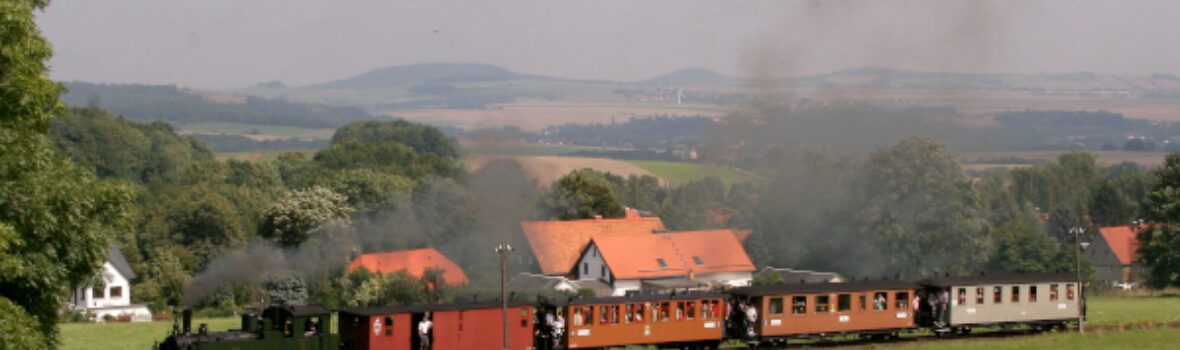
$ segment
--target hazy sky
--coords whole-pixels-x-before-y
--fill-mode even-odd
[[[958,1],[541,1],[215,0],[54,0],[37,21],[56,50],[51,65],[54,79],[104,82],[166,84],[212,88],[239,87],[276,79],[296,86],[339,79],[386,66],[427,62],[466,62],[495,64],[515,71],[569,78],[639,80],[687,67],[701,67],[741,76],[781,76],[815,74],[866,66],[934,71],[1002,72],[1037,72],[1180,73],[1180,1],[1047,1],[968,2]]]

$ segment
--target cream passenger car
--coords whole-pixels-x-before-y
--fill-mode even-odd
[[[1076,322],[1084,312],[1084,302],[1074,274],[1007,274],[1003,275],[989,275],[929,278],[919,282],[930,297],[937,298],[939,292],[947,291],[949,298],[949,312],[945,312],[940,319],[933,319],[933,313],[926,314],[924,325],[934,328],[969,331],[973,327],[998,325],[1003,326],[1026,324],[1039,328],[1052,327],[1063,327],[1069,322]],[[923,309],[930,309],[926,304]],[[922,304],[928,303],[923,299]]]

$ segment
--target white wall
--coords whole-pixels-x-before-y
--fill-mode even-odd
[[[724,272],[709,274],[704,274],[696,275],[695,279],[702,282],[711,284],[713,282],[718,282],[723,283],[731,287],[739,287],[751,285],[752,279],[752,272],[747,271],[745,272]]]
[[[628,279],[626,280],[616,280],[612,285],[612,296],[624,296],[626,292],[631,290],[638,291],[641,289],[641,281],[637,279]]]
[[[71,301],[76,307],[87,308],[121,307],[130,305],[130,286],[129,281],[109,262],[105,262],[102,268],[102,275],[105,282],[105,286],[101,291],[96,289],[91,286],[86,286],[75,291],[75,296]],[[111,291],[118,288],[121,292],[121,295],[117,297],[112,297]]]

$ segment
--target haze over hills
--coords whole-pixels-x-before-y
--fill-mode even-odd
[[[496,82],[511,80],[563,80],[561,79],[537,75],[516,73],[501,67],[485,64],[427,63],[396,66],[377,69],[348,78],[312,85],[308,88],[351,89],[359,89],[404,86],[433,83]]]

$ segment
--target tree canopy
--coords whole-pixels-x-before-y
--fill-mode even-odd
[[[1152,172],[1155,180],[1143,206],[1144,218],[1151,224],[1148,229],[1142,231],[1137,235],[1140,242],[1139,258],[1149,270],[1148,283],[1154,287],[1180,286],[1180,153],[1173,153],[1166,156],[1165,166]]]

